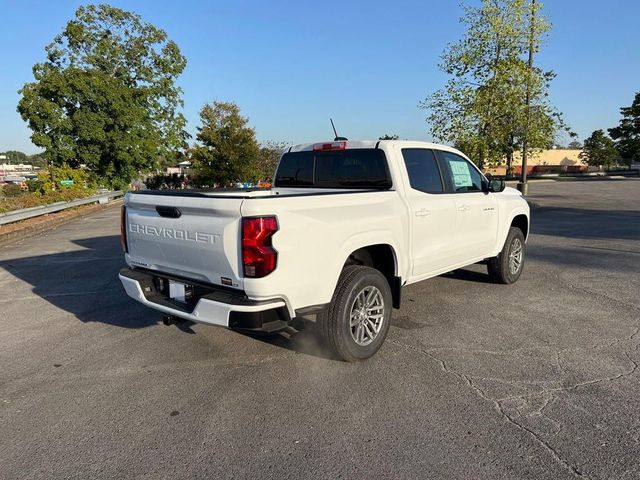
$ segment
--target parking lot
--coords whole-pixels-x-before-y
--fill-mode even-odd
[[[157,312],[142,307],[124,294],[116,273],[124,265],[119,243],[119,209],[109,208],[43,234],[0,249],[0,478],[340,478],[527,479],[549,478],[640,479],[640,383],[637,370],[640,357],[640,179],[542,182],[531,184],[532,224],[525,270],[519,282],[511,286],[489,284],[484,265],[477,265],[404,288],[402,308],[395,315],[387,342],[376,356],[364,363],[348,364],[329,359],[314,341],[313,328],[274,337],[251,337],[224,329],[192,324],[164,327]]]

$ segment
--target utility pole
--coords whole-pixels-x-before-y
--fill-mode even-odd
[[[517,187],[520,192],[525,196],[528,194],[527,171],[528,143],[528,136],[530,124],[531,75],[533,66],[533,57],[535,38],[535,0],[531,0],[531,10],[530,31],[527,76],[525,106],[526,104],[526,123],[522,146],[522,166],[521,177]]]

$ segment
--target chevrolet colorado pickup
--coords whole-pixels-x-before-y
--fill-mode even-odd
[[[461,152],[448,146],[414,141],[353,141],[340,140],[292,146],[282,154],[271,189],[146,191],[127,193],[121,216],[121,239],[127,265],[118,275],[128,296],[171,317],[243,330],[274,332],[285,329],[294,318],[315,315],[318,330],[326,345],[341,359],[353,361],[369,358],[379,349],[388,332],[393,308],[400,308],[401,287],[474,263],[486,262],[489,275],[499,283],[513,284],[522,273],[529,226],[529,206],[516,189],[506,188],[503,180],[488,179]]]

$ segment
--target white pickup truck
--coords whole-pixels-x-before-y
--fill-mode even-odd
[[[379,349],[389,331],[392,309],[400,307],[401,287],[474,263],[487,262],[489,275],[497,282],[509,284],[518,280],[524,265],[524,247],[529,231],[529,206],[516,189],[506,188],[503,180],[487,179],[462,153],[448,146],[416,141],[334,141],[297,145],[286,150],[279,163],[271,190],[145,191],[127,193],[121,217],[121,238],[127,265],[119,275],[128,296],[171,317],[244,330],[274,332],[286,328],[293,318],[315,315],[317,328],[327,346],[339,357],[350,362],[370,357]]]

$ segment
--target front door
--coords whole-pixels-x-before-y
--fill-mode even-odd
[[[450,189],[455,200],[456,214],[455,239],[456,249],[456,256],[460,261],[471,262],[481,258],[486,258],[494,248],[497,239],[498,219],[498,206],[495,196],[483,190],[483,181],[486,181],[478,169],[462,156],[446,151],[438,151],[441,165]]]
[[[411,235],[412,273],[413,278],[427,276],[432,273],[437,273],[448,266],[455,260],[455,246],[451,239],[455,236],[456,220],[456,208],[455,195],[447,193],[444,180],[434,153],[431,149],[421,148],[401,148],[401,153],[409,182],[406,186],[406,198],[409,205]]]

